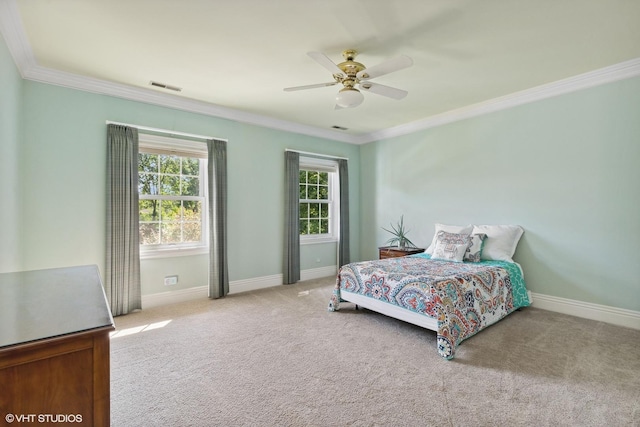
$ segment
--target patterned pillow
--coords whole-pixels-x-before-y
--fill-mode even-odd
[[[454,225],[448,225],[437,223],[436,222],[434,235],[431,243],[425,251],[425,253],[432,255],[435,248],[437,237],[439,231],[443,231],[451,233],[455,233],[464,234],[470,235],[473,229],[473,225],[460,226]]]
[[[481,262],[481,255],[484,244],[484,241],[487,235],[483,233],[477,233],[470,236],[471,241],[463,257],[463,261],[476,262]]]
[[[471,238],[468,234],[461,234],[451,233],[444,231],[439,231],[436,236],[436,244],[431,258],[434,259],[456,262],[462,262],[465,252],[470,244]]]

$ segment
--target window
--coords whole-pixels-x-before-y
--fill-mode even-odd
[[[205,191],[207,163],[206,156],[206,145],[189,141],[141,134],[138,162],[139,186],[139,218],[141,255],[146,257],[189,254],[206,252],[208,240],[206,230],[206,196]]]
[[[299,182],[300,204],[300,229],[301,243],[311,243],[329,241],[336,241],[338,237],[339,216],[338,197],[338,175],[336,162],[311,158],[301,157],[300,162]]]

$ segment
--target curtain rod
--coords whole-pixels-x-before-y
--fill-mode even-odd
[[[344,157],[335,156],[309,152],[301,151],[287,148],[285,151],[294,152],[296,152],[300,154],[313,156],[320,157],[335,159],[349,160],[348,158]]]
[[[142,131],[146,131],[165,134],[173,136],[179,136],[197,139],[208,140],[214,139],[228,141],[227,139],[208,136],[200,135],[168,130],[157,128],[142,126],[124,123],[110,121],[106,121],[106,124],[112,124],[126,126],[135,128]]]

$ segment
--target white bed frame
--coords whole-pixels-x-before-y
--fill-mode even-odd
[[[404,308],[361,295],[349,292],[342,289],[340,291],[341,299],[353,303],[357,306],[363,307],[368,309],[388,316],[394,318],[423,327],[430,330],[437,331],[437,319],[416,313],[408,310]]]

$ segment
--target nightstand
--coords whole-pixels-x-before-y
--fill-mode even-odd
[[[409,255],[421,253],[426,250],[423,248],[411,248],[407,247],[403,248],[395,246],[389,247],[379,247],[379,259],[393,258],[402,257]]]

